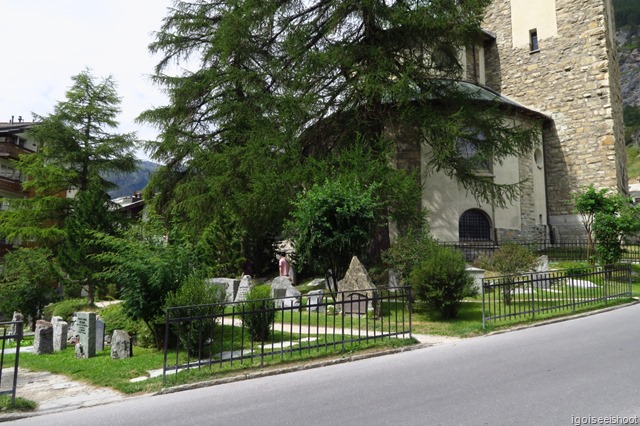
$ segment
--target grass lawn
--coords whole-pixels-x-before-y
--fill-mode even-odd
[[[149,378],[143,381],[131,382],[132,379],[148,375],[148,371],[162,368],[164,360],[164,352],[135,346],[133,358],[112,360],[108,349],[98,352],[95,357],[87,359],[79,359],[75,357],[75,348],[69,347],[63,351],[48,355],[37,355],[25,352],[20,353],[20,367],[35,371],[47,371],[68,376],[74,380],[82,381],[96,386],[109,387],[127,394],[146,393],[160,390],[163,386],[161,377]],[[374,351],[415,344],[414,339],[386,339],[380,341],[347,345],[330,345],[326,348],[310,349],[281,356],[265,357],[264,368],[272,368],[326,358],[344,357],[360,351]],[[172,385],[236,375],[244,371],[261,367],[259,359],[248,359],[241,362],[237,361],[233,363],[225,362],[219,364],[215,362],[209,366],[191,369],[191,371],[168,376],[167,384]],[[15,355],[4,355],[4,365],[8,367],[13,365]],[[179,351],[177,363],[185,363],[189,357],[183,351]],[[176,351],[169,355],[169,364],[176,362]],[[281,338],[280,333],[274,333],[274,339]],[[273,340],[277,348],[279,340]]]

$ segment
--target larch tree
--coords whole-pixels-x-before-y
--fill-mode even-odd
[[[38,152],[20,157],[15,166],[28,178],[23,184],[23,188],[31,192],[33,197],[16,200],[7,200],[10,206],[8,210],[0,211],[0,236],[15,240],[30,240],[54,250],[54,254],[60,258],[62,268],[73,278],[90,286],[90,303],[93,303],[93,284],[91,268],[87,268],[89,262],[81,248],[87,244],[88,230],[107,217],[107,190],[115,186],[103,177],[108,173],[129,172],[135,170],[137,163],[133,150],[135,146],[135,135],[115,132],[120,101],[113,78],[109,77],[98,81],[88,69],[72,77],[73,84],[66,93],[66,99],[57,103],[52,114],[45,116],[35,115],[36,124],[31,131],[38,145]],[[106,231],[101,224],[96,230]]]
[[[391,129],[410,135],[414,143],[431,147],[428,169],[446,172],[479,198],[503,205],[518,195],[520,186],[498,184],[474,171],[489,159],[498,164],[508,156],[529,153],[537,140],[537,130],[511,126],[505,123],[503,110],[493,101],[480,101],[475,93],[457,82],[463,68],[457,52],[479,40],[484,10],[491,0],[445,0],[327,0],[262,2],[253,0],[175,2],[149,49],[164,56],[156,68],[155,81],[167,90],[171,104],[144,112],[140,119],[157,125],[162,134],[159,141],[148,146],[152,157],[167,164],[152,184],[159,209],[187,219],[195,231],[204,227],[226,208],[240,213],[239,225],[256,237],[279,232],[296,193],[328,178],[349,172],[338,159],[357,145],[370,164],[384,163],[389,170],[383,174],[365,173],[354,176],[362,185],[379,184],[379,198],[384,204],[378,215],[378,222],[419,216],[419,180],[404,170],[394,170],[390,164],[399,142]],[[465,157],[459,148],[461,138],[473,146],[474,155]],[[187,64],[181,75],[168,75],[171,64]],[[416,213],[407,215],[407,206],[412,206]],[[394,193],[394,184],[406,189]]]

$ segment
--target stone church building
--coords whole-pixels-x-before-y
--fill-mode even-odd
[[[526,185],[519,199],[506,208],[480,203],[445,175],[434,174],[424,177],[423,207],[428,211],[432,235],[442,241],[499,241],[512,240],[570,242],[582,239],[584,232],[579,216],[573,213],[572,193],[591,184],[598,188],[608,188],[615,192],[627,193],[626,153],[625,149],[621,94],[612,0],[495,0],[484,18],[484,38],[460,55],[466,72],[460,81],[478,90],[479,96],[492,96],[512,107],[506,119],[514,125],[539,126],[541,137],[538,148],[527,158],[512,158],[487,170],[496,182],[511,183],[526,180]],[[430,154],[422,148],[422,166]]]

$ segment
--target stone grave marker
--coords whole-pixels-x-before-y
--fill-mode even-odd
[[[323,298],[324,290],[314,290],[307,293],[307,308],[308,312],[325,312],[325,307],[323,304]]]
[[[218,278],[220,277],[207,280],[207,284],[212,285],[218,285],[224,289],[226,297],[225,296],[226,302],[232,302],[236,299],[239,288],[241,281],[236,279],[224,278]]]
[[[96,352],[98,352],[104,350],[105,332],[105,327],[106,327],[105,323],[101,318],[97,318],[96,321],[96,342],[95,340],[96,346]]]
[[[53,332],[53,348],[54,352],[58,352],[63,350],[67,348],[68,330],[68,323],[62,320],[62,318],[57,316],[52,318]]]
[[[111,339],[111,359],[123,359],[131,357],[131,339],[129,335],[126,331],[122,330],[114,330]]]
[[[17,324],[12,324],[11,327],[10,331],[11,335],[15,336],[13,341],[17,341],[21,338],[18,335],[18,328]],[[17,322],[22,321],[23,323],[23,330],[24,328],[24,320],[23,316],[19,311],[18,313],[17,311],[13,313],[12,322]]]
[[[343,309],[344,314],[353,314],[362,315],[367,313],[368,303],[369,302],[367,297],[365,294],[355,293],[351,293],[344,296]]]
[[[373,300],[377,290],[366,269],[355,255],[351,261],[350,265],[343,279],[338,282],[338,287],[337,302],[347,302],[352,313],[355,313],[353,306],[357,298],[358,311],[362,314],[365,314],[367,310],[374,310]],[[360,300],[362,297],[348,297],[354,294],[358,294],[366,299],[368,299],[367,308],[363,311],[360,307]],[[345,308],[348,306],[345,304]]]
[[[396,291],[398,287],[398,280],[396,271],[393,269],[389,269],[389,281],[388,288],[389,286],[389,291]]]
[[[246,300],[246,297],[251,288],[252,282],[252,277],[249,275],[244,275],[241,280],[237,289],[237,292],[235,297],[234,302],[242,302]]]
[[[76,329],[76,357],[83,358],[87,358],[94,357],[96,353],[96,313],[92,312],[77,312]]]
[[[280,308],[285,307],[292,308],[300,306],[301,292],[294,287],[289,277],[283,276],[279,276],[274,279],[271,284],[271,297],[279,299],[275,301],[276,307]]]
[[[34,336],[33,353],[38,355],[45,354],[49,354],[53,353],[53,327],[51,323],[47,321],[42,320],[38,320],[36,323],[35,335]]]

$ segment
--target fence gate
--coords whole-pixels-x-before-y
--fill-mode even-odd
[[[11,403],[13,407],[15,403],[18,373],[19,358],[20,346],[23,335],[23,321],[12,321],[10,322],[0,322],[0,396],[1,395],[11,394]],[[16,343],[15,354],[15,359],[13,367],[12,382],[8,385],[3,385],[3,372],[11,372],[11,367],[4,370],[1,368],[4,364],[5,352],[9,352],[8,344],[10,340],[14,340]],[[15,349],[10,349],[13,354]],[[6,378],[4,383],[7,382]]]

